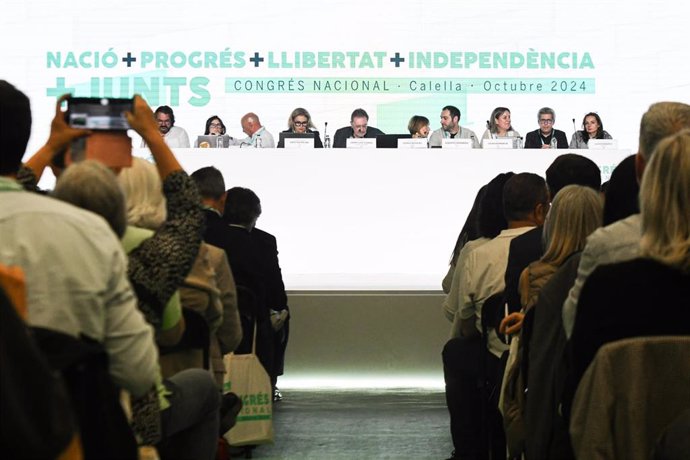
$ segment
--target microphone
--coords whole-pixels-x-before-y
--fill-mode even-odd
[[[324,122],[324,148],[330,148],[330,138],[328,134],[327,133],[327,127],[328,123],[326,122]]]
[[[486,122],[486,126],[489,131],[490,129],[490,123],[488,119]]]
[[[572,120],[575,133],[576,131],[577,133],[576,122],[575,118],[574,117]]]

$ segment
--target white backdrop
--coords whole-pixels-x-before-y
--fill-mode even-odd
[[[202,4],[178,0],[106,3],[81,0],[68,1],[6,0],[0,4],[0,78],[7,79],[31,96],[34,122],[29,154],[46,140],[55,97],[69,88],[78,96],[130,96],[135,89],[144,94],[152,105],[169,104],[175,111],[178,125],[187,129],[192,139],[202,132],[207,117],[220,114],[232,136],[242,136],[239,119],[247,111],[257,112],[265,126],[278,137],[292,108],[306,106],[320,132],[327,121],[329,134],[348,123],[351,110],[361,106],[370,113],[370,124],[389,132],[404,132],[410,115],[426,115],[436,129],[441,106],[452,103],[462,110],[462,124],[481,134],[494,106],[510,107],[514,126],[522,135],[537,128],[536,111],[545,104],[557,110],[556,126],[570,136],[586,112],[597,111],[622,150],[636,151],[639,118],[651,103],[661,100],[689,101],[690,62],[687,58],[687,4],[664,0],[624,5],[610,0],[557,1],[528,4],[502,0],[491,2],[411,1],[385,2],[328,0],[311,4],[277,1]],[[529,170],[528,164],[486,163],[482,151],[472,164],[484,172],[466,171],[467,162],[436,152],[410,152],[389,158],[390,153],[353,154],[347,157],[322,151],[286,164],[290,156],[261,155],[275,162],[246,176],[239,167],[227,168],[227,184],[256,188],[264,204],[263,226],[278,236],[289,289],[324,286],[385,288],[403,286],[437,289],[448,257],[479,182],[504,169]],[[391,215],[410,211],[392,190],[401,185],[435,192],[426,199],[445,203],[434,215],[426,214],[398,232],[383,231],[375,240],[387,253],[368,248],[366,260],[358,256],[343,277],[331,264],[361,250],[373,223],[392,220]],[[354,193],[363,182],[379,184],[366,197],[381,207],[363,216],[351,214],[356,206],[344,199],[326,199],[322,188],[338,183],[342,198]],[[298,200],[317,200],[311,221],[274,221],[274,216],[286,214],[280,191]],[[368,92],[326,89],[326,84],[351,84],[353,79],[379,88]],[[327,231],[314,232],[306,245],[296,229],[315,225],[319,229],[347,228],[346,237]],[[269,171],[278,171],[291,179],[272,191]],[[418,53],[442,60],[438,66],[420,66]],[[519,82],[544,85],[542,91],[521,91]],[[494,62],[495,55],[519,60],[504,67]],[[269,92],[256,90],[257,82],[284,87]],[[419,240],[403,239],[421,228],[431,229]],[[307,187],[298,174],[302,171],[319,180]],[[422,83],[440,84],[440,90],[420,91]],[[321,53],[324,60],[311,67],[306,60]],[[397,170],[403,158],[413,166],[403,173]],[[252,91],[236,91],[235,85],[252,84]],[[370,166],[381,158],[390,161],[388,167]],[[324,222],[324,209],[331,209],[334,221]],[[389,60],[398,54],[406,59],[397,66]],[[256,66],[248,59],[256,54],[262,59]],[[324,282],[308,281],[315,271]],[[224,169],[224,159],[208,158]],[[400,273],[391,279],[379,273]],[[442,59],[455,59],[455,67]],[[128,55],[137,61],[122,62]],[[338,56],[346,56],[339,67]]]

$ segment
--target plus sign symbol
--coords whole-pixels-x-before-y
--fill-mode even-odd
[[[257,52],[255,52],[253,57],[248,60],[253,63],[255,67],[259,67],[260,63],[264,61],[264,58],[260,57],[260,54]]]
[[[399,52],[396,52],[394,56],[395,57],[390,58],[390,62],[394,63],[396,68],[400,67],[400,64],[406,60],[402,57],[401,57]]]
[[[127,63],[127,67],[131,67],[132,63],[132,62],[136,62],[137,59],[136,58],[132,56],[131,52],[128,52],[126,56],[122,58],[122,61]]]

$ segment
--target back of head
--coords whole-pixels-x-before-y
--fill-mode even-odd
[[[0,176],[17,174],[30,136],[32,122],[30,104],[28,97],[5,80],[0,80]]]
[[[605,226],[634,214],[639,213],[639,203],[638,199],[639,191],[639,185],[636,174],[635,167],[635,155],[631,155],[626,158],[616,167],[612,173],[605,193],[603,226]]]
[[[479,236],[486,238],[492,238],[496,236],[508,226],[503,210],[503,193],[506,182],[515,174],[511,172],[499,174],[485,186],[483,195],[480,200],[477,215],[477,223]]]
[[[224,179],[221,172],[213,166],[201,168],[193,172],[190,177],[193,179],[196,184],[203,199],[208,199],[217,200],[221,198],[225,192],[225,186]]]
[[[103,164],[95,160],[86,160],[70,165],[60,176],[52,193],[54,197],[102,216],[108,223],[119,239],[123,236],[127,225],[125,209],[125,200],[123,192],[114,173]]]
[[[601,174],[598,166],[590,159],[578,154],[569,153],[567,154],[559,155],[548,168],[546,172],[546,180],[551,196],[555,197],[558,192],[565,186],[574,184],[586,186],[599,191],[601,184]]]
[[[651,105],[647,112],[643,115],[640,125],[639,150],[640,155],[648,162],[657,145],[662,139],[675,133],[685,128],[690,128],[690,105],[677,102],[660,102]]]
[[[503,210],[507,222],[525,220],[529,219],[538,204],[546,205],[548,202],[548,193],[545,181],[541,176],[533,173],[522,173],[516,174],[507,181],[503,190]]]
[[[118,180],[125,194],[128,225],[131,225],[154,230],[162,225],[166,218],[166,201],[163,194],[162,185],[156,166],[145,160],[134,157],[131,168],[125,168],[119,173]]]
[[[227,191],[225,208],[223,216],[228,223],[237,225],[248,226],[252,225],[261,213],[260,201],[258,197],[252,190],[241,187],[233,187]]]
[[[560,266],[568,256],[584,248],[588,236],[602,224],[603,204],[600,194],[592,188],[579,185],[568,185],[559,191],[553,201],[544,226],[544,238],[546,249],[545,253],[541,260],[545,262]]]
[[[678,133],[661,141],[658,145],[645,169],[640,189],[640,205],[642,220],[642,237],[640,245],[642,254],[690,273],[690,129],[684,129]]]

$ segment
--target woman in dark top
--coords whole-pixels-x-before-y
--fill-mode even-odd
[[[295,108],[288,119],[288,129],[282,132],[285,133],[294,133],[299,134],[310,133],[314,133],[314,148],[323,148],[323,144],[320,138],[319,132],[316,130],[309,113],[305,108]],[[283,138],[281,138],[276,148],[283,148],[285,147]]]
[[[640,258],[625,262],[597,267],[586,281],[581,292],[571,341],[573,366],[565,403],[573,395],[581,378],[600,347],[607,343],[626,338],[661,335],[690,335],[690,130],[686,129],[661,141],[646,168],[640,188],[640,204],[642,223],[642,237],[640,241]]]

